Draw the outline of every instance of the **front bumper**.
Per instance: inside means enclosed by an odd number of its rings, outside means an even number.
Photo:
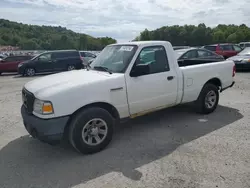
[[[24,125],[29,134],[38,139],[44,142],[50,143],[52,142],[56,142],[62,140],[64,132],[64,128],[65,128],[69,119],[69,116],[66,116],[58,118],[46,119],[42,119],[37,117],[32,114],[29,114],[24,106],[22,105],[21,109],[21,113],[23,120]]]
[[[19,72],[17,73],[23,75],[24,73],[25,68],[23,66],[19,67],[18,67],[17,71],[18,70],[17,72]]]

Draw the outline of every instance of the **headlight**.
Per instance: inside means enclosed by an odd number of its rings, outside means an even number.
[[[52,103],[48,101],[44,101],[37,99],[35,99],[33,107],[33,111],[36,113],[44,115],[51,114],[55,113],[54,112]]]
[[[24,64],[18,64],[18,67],[20,67]]]

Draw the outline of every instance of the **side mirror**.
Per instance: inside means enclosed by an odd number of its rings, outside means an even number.
[[[132,70],[130,74],[131,77],[136,77],[149,74],[150,72],[150,70],[149,65],[141,64],[139,64],[135,66]]]

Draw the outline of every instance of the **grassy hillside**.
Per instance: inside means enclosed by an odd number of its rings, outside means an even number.
[[[46,50],[67,49],[96,50],[100,50],[104,47],[109,44],[116,43],[116,40],[109,37],[95,38],[85,34],[80,34],[59,26],[60,27],[44,26],[30,25],[14,22],[8,20],[0,19],[0,45],[5,45],[18,46],[24,50]]]

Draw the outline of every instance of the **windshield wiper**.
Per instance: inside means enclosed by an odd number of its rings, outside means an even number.
[[[92,68],[96,69],[103,70],[109,73],[109,74],[113,74],[111,73],[113,72],[106,67],[100,66],[95,66]]]

